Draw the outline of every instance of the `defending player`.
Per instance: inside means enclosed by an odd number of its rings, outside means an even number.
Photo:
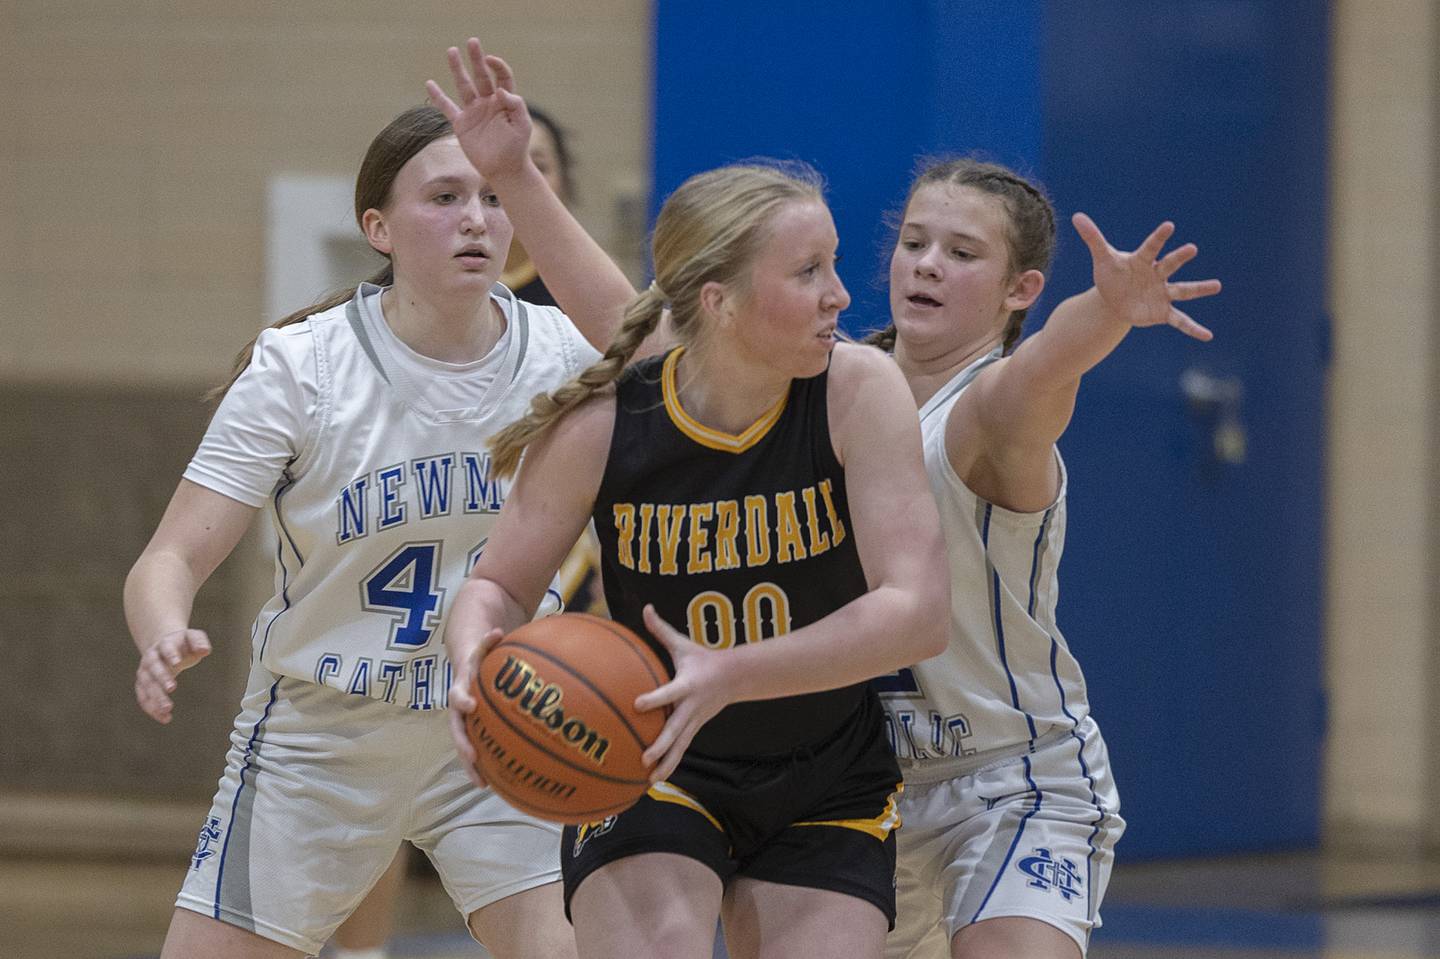
[[[141,657],[134,689],[144,711],[169,723],[177,677],[209,653],[209,639],[189,623],[193,596],[263,507],[278,533],[275,594],[255,619],[251,675],[219,788],[175,911],[162,956],[271,957],[315,954],[408,839],[430,855],[470,929],[498,957],[573,956],[574,939],[561,911],[557,827],[518,815],[491,793],[477,794],[454,754],[444,716],[453,671],[439,634],[459,586],[482,548],[507,491],[484,446],[489,436],[524,413],[533,395],[570,379],[599,355],[593,345],[607,343],[629,286],[618,271],[592,274],[588,310],[576,313],[590,342],[557,309],[524,304],[497,283],[513,230],[494,192],[465,157],[443,115],[421,106],[402,114],[373,140],[356,180],[356,215],[368,242],[391,262],[376,280],[279,321],[242,354],[235,376],[158,529],[126,581],[125,612]],[[528,141],[520,136],[490,146],[523,159]]]
[[[708,957],[720,914],[732,956],[879,956],[892,914],[895,767],[868,677],[938,651],[946,588],[933,502],[924,481],[912,408],[896,368],[877,351],[834,342],[837,316],[849,298],[834,271],[836,235],[814,179],[770,167],[741,165],[692,177],[664,203],[653,237],[656,282],[635,301],[604,360],[550,397],[537,398],[532,414],[495,440],[497,469],[510,467],[528,444],[527,458],[483,556],[458,601],[445,638],[459,667],[451,701],[466,705],[477,651],[528,619],[570,542],[593,514],[602,540],[606,597],[615,618],[658,639],[675,664],[675,679],[637,703],[642,709],[671,704],[675,711],[646,758],[655,763],[655,785],[634,808],[588,829],[567,829],[562,849],[568,902],[582,956]],[[502,65],[470,42],[473,83],[455,50],[451,59],[462,107],[432,88],[463,142],[520,111]],[[680,347],[620,373],[667,309]],[[454,723],[462,755],[473,757],[462,728]]]
[[[1073,221],[1093,257],[1095,287],[1059,305],[1041,330],[1016,348],[1026,311],[1041,293],[1055,240],[1054,212],[1041,191],[1008,169],[970,159],[931,164],[912,183],[889,268],[892,326],[874,340],[893,351],[920,408],[926,465],[945,534],[952,590],[949,645],[945,653],[879,681],[906,784],[899,844],[897,927],[886,944],[888,957],[1075,959],[1086,951],[1123,826],[1104,742],[1089,712],[1083,676],[1056,624],[1057,572],[1065,531],[1065,470],[1055,445],[1070,420],[1081,376],[1113,350],[1132,327],[1168,324],[1199,340],[1212,336],[1172,304],[1218,292],[1219,281],[1170,283],[1170,277],[1197,253],[1192,244],[1158,257],[1174,227],[1164,223],[1133,253],[1118,252],[1083,213]]]

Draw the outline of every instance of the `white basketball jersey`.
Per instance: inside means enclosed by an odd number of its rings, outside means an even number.
[[[598,354],[558,309],[522,303],[500,285],[493,295],[509,319],[505,333],[477,376],[473,407],[434,410],[425,397],[462,395],[468,371],[481,365],[418,364],[384,323],[377,288],[367,284],[346,304],[259,336],[250,366],[226,395],[185,478],[238,500],[267,509],[278,536],[275,592],[254,621],[252,657],[271,672],[422,710],[445,707],[452,672],[440,637],[450,602],[484,546],[509,486],[494,476],[486,443],[495,432],[524,415],[534,394],[556,388],[598,358]],[[426,375],[451,376],[450,390],[427,388]]]
[[[1050,508],[1036,513],[1015,513],[984,501],[967,488],[954,471],[945,449],[946,421],[958,397],[983,367],[1001,357],[999,349],[965,368],[920,408],[925,467],[939,508],[951,575],[951,624],[949,645],[942,654],[878,681],[898,759],[928,763],[1012,749],[1057,728],[1072,728],[1089,712],[1084,679],[1054,620],[1058,591],[1057,570],[1064,544],[1066,471],[1056,452],[1060,473],[1060,492]]]

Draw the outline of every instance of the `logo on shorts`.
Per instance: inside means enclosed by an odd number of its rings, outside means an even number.
[[[200,830],[196,848],[192,858],[194,869],[199,869],[204,862],[216,854],[216,849],[212,847],[213,843],[218,843],[222,835],[219,818],[210,817]]]
[[[1079,866],[1068,858],[1055,859],[1048,848],[1034,848],[1034,855],[1023,858],[1017,863],[1017,868],[1031,878],[1028,887],[1047,891],[1054,887],[1067,902],[1083,893],[1084,882],[1081,877]]]
[[[577,827],[576,837],[573,848],[573,856],[578,857],[586,843],[591,839],[608,833],[613,827],[616,821],[616,816],[611,816],[600,821],[583,824]]]

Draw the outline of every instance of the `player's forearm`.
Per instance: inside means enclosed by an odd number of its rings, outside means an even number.
[[[1131,328],[1107,311],[1097,291],[1092,288],[1059,304],[1041,331],[1024,341],[991,381],[980,386],[979,424],[984,436],[992,438],[985,444],[1046,449],[1062,435],[1073,414],[1081,377],[1113,351]]]
[[[1107,309],[1097,290],[1093,288],[1068,298],[1056,307],[1042,329],[1023,343],[1009,363],[1009,375],[1014,378],[1017,392],[1044,393],[1060,390],[1073,390],[1080,378],[1114,350],[1130,330],[1130,326]]]
[[[180,556],[168,552],[147,550],[137,561],[126,578],[124,589],[124,611],[133,642],[142,654],[161,636],[188,628],[195,596],[202,582]]]
[[[555,299],[591,344],[604,352],[619,326],[625,308],[636,294],[627,277],[550,189],[534,163],[529,163],[513,175],[490,181],[515,228],[515,234]]]
[[[854,684],[907,667],[942,652],[948,640],[948,580],[943,577],[923,577],[918,585],[880,586],[819,621],[784,636],[725,652],[734,685],[734,701],[758,700],[816,692]]]

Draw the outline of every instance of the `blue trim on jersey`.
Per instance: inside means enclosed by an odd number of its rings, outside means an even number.
[[[1035,611],[1037,599],[1037,586],[1040,569],[1040,548],[1045,539],[1054,509],[1053,506],[1045,511],[1037,536],[1032,548],[1032,568],[1029,580],[1029,598],[1027,604],[1027,614],[1031,619],[1035,619]],[[1053,644],[1055,639],[1051,638]]]
[[[267,719],[276,700],[280,681],[277,677],[270,690],[270,698],[261,716],[257,721],[247,744],[245,762],[239,774],[239,784],[232,802],[229,821],[217,871],[213,918],[220,919],[220,906],[222,885],[228,846],[235,824],[235,812],[245,785],[244,772],[249,769],[261,728]]]
[[[1022,818],[1000,868],[996,871],[995,878],[976,912],[969,921],[972,924],[978,921],[990,899],[1003,878],[1023,835],[1025,824],[1041,809],[1043,797],[1041,791],[1033,779],[1030,759],[1027,755],[1022,757],[1026,780],[1035,796],[1034,805]]]
[[[285,527],[281,518],[280,505],[281,496],[293,486],[295,480],[287,476],[287,483],[278,488],[274,495],[274,510],[277,524],[285,534],[284,538],[277,537],[277,561],[282,573],[282,599],[284,606],[272,619],[266,628],[259,651],[255,655],[255,662],[261,661],[272,628],[281,615],[291,607],[288,597],[288,567],[284,559],[284,539],[289,539],[289,534]],[[295,552],[298,560],[300,556],[297,548]],[[292,540],[292,550],[294,545]]]
[[[276,495],[276,522],[285,538],[289,543],[300,567],[304,565],[305,561],[288,528],[279,509],[279,495],[295,484],[295,479],[286,472],[287,483]]]
[[[1032,741],[1037,738],[1037,730],[1032,716],[1020,706],[1016,681],[1008,663],[1006,651],[1002,619],[1001,580],[993,564],[988,557],[988,534],[994,506],[987,502],[985,506],[984,519],[981,532],[982,545],[986,552],[991,581],[993,618],[993,625],[999,657],[1010,687],[1013,708],[1024,713],[1029,731],[1029,737]]]
[[[1077,760],[1090,792],[1092,805],[1097,809],[1098,815],[1086,840],[1089,851],[1086,862],[1087,917],[1093,923],[1096,906],[1095,898],[1091,893],[1093,874],[1093,860],[1099,851],[1094,842],[1107,813],[1099,799],[1094,780],[1083,757],[1086,741],[1078,732],[1078,720],[1069,710],[1064,688],[1058,674],[1058,642],[1053,635],[1048,634],[1051,642],[1050,669],[1056,686],[1062,712],[1072,722],[1071,735],[1078,743]],[[1027,612],[1033,621],[1037,599],[1037,587],[1040,571],[1040,548],[1046,537],[1054,511],[1053,507],[1046,510],[1032,551],[1032,570],[1030,578],[1030,594],[1027,606]]]

